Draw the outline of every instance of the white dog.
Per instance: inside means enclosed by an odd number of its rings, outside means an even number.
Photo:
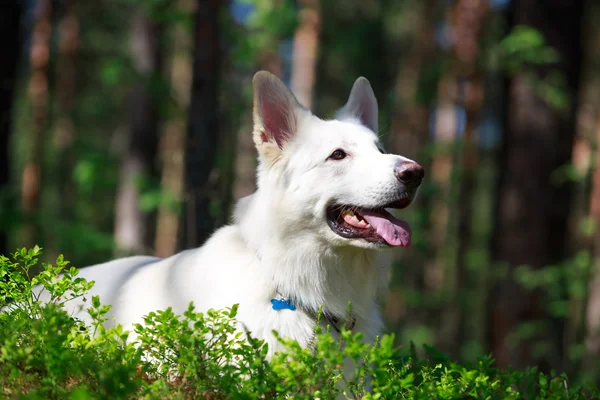
[[[258,190],[238,203],[234,214],[235,223],[221,228],[200,248],[185,251],[165,259],[150,257],[129,257],[82,269],[80,276],[97,282],[91,293],[100,295],[102,303],[112,305],[111,315],[128,330],[151,311],[172,307],[175,313],[182,313],[192,301],[198,311],[223,308],[239,304],[238,319],[253,336],[265,340],[269,346],[269,357],[281,348],[272,331],[308,346],[313,334],[317,311],[322,305],[326,322],[336,331],[348,320],[346,327],[364,332],[366,340],[372,340],[382,331],[382,322],[375,297],[387,272],[374,264],[374,251],[393,246],[409,246],[411,236],[408,224],[393,217],[385,208],[401,209],[410,204],[423,177],[423,169],[416,163],[401,156],[384,153],[378,139],[378,106],[369,82],[361,77],[354,84],[348,102],[338,113],[335,120],[326,121],[316,117],[300,105],[284,84],[272,74],[262,71],[254,75],[254,140],[259,155]],[[80,303],[66,303],[79,318],[87,319]],[[352,315],[347,319],[348,302],[352,302]]]

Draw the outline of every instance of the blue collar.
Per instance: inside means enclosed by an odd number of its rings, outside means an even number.
[[[280,299],[275,298],[271,299],[272,308],[276,311],[287,309],[294,311],[296,310],[296,306],[292,302],[291,300],[285,298],[278,293],[276,294]],[[324,311],[323,315],[326,319],[339,334],[341,329],[339,326],[340,319],[325,312]],[[356,323],[356,316],[351,314],[345,322],[344,327],[348,330],[352,330]],[[318,314],[313,311],[308,311],[314,318],[318,320],[319,319]]]
[[[287,309],[294,311],[296,308],[292,303],[290,300],[284,299],[274,299],[276,298],[272,299],[271,300],[273,310],[278,311],[278,310]]]

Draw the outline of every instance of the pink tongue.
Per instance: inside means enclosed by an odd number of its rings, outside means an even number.
[[[371,211],[361,210],[361,215],[390,246],[400,246],[407,247],[410,245],[411,235],[410,227],[408,223],[397,219],[387,211]]]

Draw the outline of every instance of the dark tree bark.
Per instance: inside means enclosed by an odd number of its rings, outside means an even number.
[[[32,246],[42,239],[41,227],[36,214],[40,208],[42,184],[42,168],[44,156],[43,147],[46,141],[49,113],[49,89],[48,72],[51,54],[50,47],[50,42],[52,31],[52,0],[38,0],[34,12],[34,21],[29,52],[29,57],[31,73],[28,90],[31,108],[31,119],[32,123],[28,159],[22,172],[21,191],[21,208],[26,219],[21,238],[21,244],[28,247]]]
[[[188,132],[185,150],[185,188],[186,204],[184,212],[184,238],[183,242],[185,247],[193,247],[201,245],[214,230],[214,219],[209,210],[212,189],[211,174],[218,144],[218,91],[220,50],[219,42],[220,34],[218,21],[221,4],[221,0],[197,0],[197,9],[195,19],[193,73]]]
[[[76,10],[76,0],[63,0],[58,27],[58,45],[56,85],[57,99],[55,109],[56,117],[52,139],[56,152],[56,161],[52,167],[55,171],[56,176],[55,189],[59,200],[56,205],[56,216],[58,221],[64,222],[72,222],[76,203],[76,191],[72,178],[72,173],[76,163],[76,155],[73,148],[76,132],[73,121],[73,114],[76,96],[77,78],[77,51],[79,43],[79,22]],[[46,254],[50,259],[55,259],[62,249],[68,248],[69,244],[61,234],[53,234],[46,237],[47,241],[45,246]]]
[[[241,198],[252,194],[256,189],[256,171],[257,165],[256,160],[257,158],[255,146],[252,137],[252,117],[249,112],[241,117],[241,121],[237,136],[236,145],[235,173],[233,189],[233,196],[236,201]],[[249,76],[247,81],[251,81],[251,76]],[[247,107],[252,107],[249,102]]]
[[[468,270],[468,252],[472,245],[473,239],[471,230],[474,205],[475,175],[479,160],[479,154],[476,146],[477,132],[484,103],[484,88],[483,75],[477,62],[480,55],[479,44],[489,11],[487,0],[457,0],[453,10],[453,23],[455,32],[454,55],[455,66],[458,70],[456,75],[457,83],[456,104],[464,110],[466,118],[463,138],[455,144],[453,166],[459,170],[460,183],[458,189],[456,212],[457,225],[456,280],[458,304],[457,313],[457,325],[452,331],[449,347],[456,349],[452,354],[460,354],[455,344],[463,344],[473,339],[472,333],[477,329],[471,322],[477,311],[477,307],[472,300],[477,284],[473,279],[473,273]]]
[[[508,80],[505,140],[500,161],[500,176],[492,256],[495,261],[505,263],[512,272],[516,266],[525,264],[537,270],[558,262],[565,256],[567,224],[572,192],[568,184],[555,182],[551,177],[554,171],[570,161],[576,127],[575,114],[580,77],[582,0],[518,0],[511,3],[509,15],[509,26],[527,25],[537,29],[543,34],[548,44],[558,52],[560,60],[557,64],[534,68],[535,78],[542,79],[550,73],[558,71],[565,76],[569,101],[569,110],[557,110],[538,95],[532,82],[524,73],[519,73]],[[543,291],[527,291],[510,280],[510,272],[509,278],[496,284],[489,298],[489,343],[499,366],[521,367],[537,363],[542,369],[559,368],[563,355],[563,323],[548,314]],[[538,328],[533,336],[515,346],[509,339],[521,323],[535,323]],[[549,345],[550,351],[540,357],[534,355],[534,345],[541,341]]]
[[[395,102],[391,115],[391,129],[389,143],[390,151],[407,157],[420,162],[419,157],[425,145],[429,139],[429,114],[431,105],[419,92],[424,90],[422,86],[424,82],[430,83],[425,75],[431,64],[435,63],[436,51],[435,34],[434,29],[439,10],[436,0],[414,0],[409,4],[415,17],[415,22],[408,42],[405,46],[406,57],[400,58],[400,67],[395,78]]]
[[[192,76],[192,42],[186,27],[182,22],[171,27],[169,49],[167,63],[170,67],[170,84],[173,89],[175,106],[167,121],[163,124],[159,148],[162,178],[161,190],[174,200],[178,201],[183,197],[184,175],[184,154],[185,136]],[[160,257],[167,257],[175,253],[178,249],[179,239],[178,235],[180,224],[180,213],[175,204],[162,201],[158,211],[155,244],[155,254]],[[178,0],[177,4],[183,9],[191,13],[190,7],[194,5],[184,0]]]
[[[586,354],[584,358],[583,364],[585,368],[594,368],[600,355],[600,234],[596,233],[592,245],[593,262],[588,285],[588,293],[585,320],[585,338]],[[597,143],[595,151],[594,170],[592,176],[592,190],[590,196],[589,213],[600,227],[600,148]],[[596,131],[596,138],[600,141],[600,114]]]
[[[120,185],[117,196],[115,220],[115,238],[119,251],[132,252],[146,252],[154,243],[150,231],[153,226],[149,220],[151,216],[140,209],[140,196],[139,179],[156,176],[156,162],[159,132],[158,126],[159,122],[157,97],[153,90],[153,81],[160,71],[162,60],[162,50],[160,44],[160,34],[162,27],[148,19],[143,6],[136,11],[133,19],[131,41],[134,68],[139,75],[139,82],[130,95],[129,114],[129,124],[125,151],[122,158]]]
[[[313,89],[316,78],[316,68],[318,53],[318,42],[321,18],[319,8],[319,0],[301,0],[299,3],[300,8],[299,13],[299,23],[294,35],[294,43],[291,78],[291,88],[299,102],[308,109],[312,109]]]
[[[424,84],[431,85],[432,80],[427,74],[431,65],[435,64],[437,51],[435,43],[434,26],[440,9],[436,0],[412,0],[408,5],[415,21],[404,46],[406,57],[401,58],[395,79],[394,96],[394,104],[391,108],[391,127],[389,135],[388,146],[391,153],[403,155],[420,163],[425,169],[428,179],[430,171],[430,162],[423,157],[423,150],[429,139],[430,102],[420,94],[424,89]],[[425,323],[427,315],[420,310],[406,307],[396,299],[401,298],[402,288],[394,287],[400,285],[426,291],[425,279],[426,249],[421,246],[413,246],[405,251],[396,251],[390,254],[393,263],[401,265],[400,272],[395,274],[397,281],[392,283],[393,289],[388,295],[388,299],[385,303],[388,322],[395,325]],[[411,208],[429,209],[430,198],[421,191]],[[425,221],[418,227],[424,232],[429,232],[429,227]]]
[[[12,130],[12,107],[17,74],[17,67],[21,48],[20,27],[24,9],[22,2],[18,1],[3,2],[0,6],[0,35],[3,39],[4,46],[0,55],[0,192],[9,186],[11,171],[10,173],[11,163],[9,149],[10,138]],[[0,254],[6,254],[9,250],[7,240],[7,232],[4,231],[5,227],[0,226]],[[2,213],[0,208],[0,217]]]

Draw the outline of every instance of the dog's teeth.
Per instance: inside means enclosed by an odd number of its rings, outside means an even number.
[[[361,219],[358,218],[357,215],[351,212],[346,212],[343,214],[343,218],[346,223],[352,226],[359,228],[365,228],[369,226],[369,225],[365,220]]]
[[[364,228],[366,228],[368,224],[365,220],[358,220],[357,218],[357,226]]]

